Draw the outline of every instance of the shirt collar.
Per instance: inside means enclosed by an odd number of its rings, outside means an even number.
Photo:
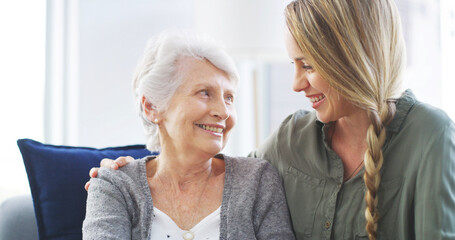
[[[386,130],[389,131],[394,132],[398,132],[406,118],[409,112],[413,106],[416,102],[417,101],[414,94],[413,93],[410,89],[407,89],[401,96],[398,100],[396,104],[396,112],[394,117],[392,121],[389,125],[386,126]]]

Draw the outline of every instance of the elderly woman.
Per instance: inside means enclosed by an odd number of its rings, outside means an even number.
[[[267,161],[248,158],[237,158],[220,154],[236,121],[234,102],[238,76],[233,62],[217,44],[206,38],[178,33],[165,32],[150,42],[136,72],[133,85],[139,111],[148,138],[147,147],[151,151],[159,150],[160,154],[135,161],[118,171],[106,168],[99,169],[98,178],[92,180],[88,193],[86,218],[83,225],[83,239],[294,239],[282,184],[277,172]]]

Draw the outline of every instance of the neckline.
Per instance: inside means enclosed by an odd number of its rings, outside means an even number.
[[[222,197],[222,202],[220,208],[220,239],[225,238],[227,235],[226,229],[227,221],[227,205],[231,194],[233,177],[232,175],[233,167],[232,162],[234,158],[233,158],[222,153],[220,153],[214,156],[225,161],[225,173],[223,190]],[[139,169],[140,173],[139,174],[141,179],[139,180],[142,184],[143,192],[146,193],[146,200],[148,203],[148,213],[152,214],[154,209],[152,196],[148,185],[146,167],[146,162],[155,158],[158,155],[150,155],[136,161],[141,161]],[[150,237],[150,232],[148,234]]]
[[[218,208],[206,216],[194,226],[191,229],[187,230],[182,229],[176,224],[174,220],[165,213],[156,207],[152,207],[155,212],[155,214],[157,214],[167,219],[167,221],[171,222],[174,226],[176,228],[183,232],[190,231],[194,233],[204,226],[204,224],[214,218],[220,215],[221,211],[221,204]]]

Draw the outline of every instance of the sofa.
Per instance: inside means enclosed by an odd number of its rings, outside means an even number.
[[[30,239],[51,240],[69,240],[82,239],[82,223],[85,216],[85,211],[87,194],[84,188],[85,183],[89,180],[88,172],[92,167],[99,166],[100,161],[104,158],[114,159],[120,156],[131,156],[135,158],[141,158],[153,154],[142,145],[133,145],[103,148],[97,148],[66,146],[45,144],[29,139],[19,139],[17,143],[21,152],[29,183],[31,195],[19,196],[8,199],[0,205],[0,240],[26,240]]]
[[[35,214],[33,206],[32,196],[29,194],[12,197],[7,199],[0,204],[0,240],[33,240],[38,239],[38,231],[36,223]]]

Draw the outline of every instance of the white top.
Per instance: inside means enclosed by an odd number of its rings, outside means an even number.
[[[179,240],[186,239],[182,236],[188,231],[180,229],[174,221],[166,214],[154,206],[153,208],[155,216],[152,226],[151,233],[151,240],[161,239],[170,240]],[[220,224],[221,220],[220,216],[220,212],[221,206],[219,208],[207,216],[203,219],[190,230],[193,234],[195,238],[191,238],[191,234],[187,234],[187,239],[200,240],[218,240],[220,236]]]

